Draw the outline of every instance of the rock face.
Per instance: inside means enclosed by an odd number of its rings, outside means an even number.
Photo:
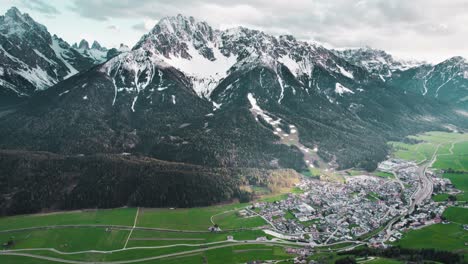
[[[0,147],[13,149],[44,150],[66,154],[118,153],[127,152],[149,156],[164,160],[190,163],[214,167],[232,167],[293,168],[299,171],[306,169],[303,149],[316,149],[320,163],[342,168],[354,166],[373,169],[378,161],[384,159],[388,150],[386,141],[424,130],[439,129],[449,124],[466,126],[466,118],[452,108],[435,100],[392,87],[388,81],[332,51],[319,46],[297,40],[291,36],[274,37],[262,32],[241,27],[222,31],[211,28],[207,23],[179,15],[163,19],[129,51],[120,52],[105,63],[91,70],[67,79],[36,95],[17,112],[0,118]],[[300,144],[280,144],[290,131],[293,126],[299,135]],[[282,138],[271,129],[281,127]],[[84,43],[78,50],[87,50]]]
[[[46,27],[36,22],[27,14],[22,14],[17,8],[11,8],[4,16],[0,16],[0,105],[15,103],[30,96],[36,91],[45,89],[79,72],[90,68],[99,62],[92,58],[82,56],[78,51],[74,49],[67,43],[55,35],[51,36]]]
[[[107,59],[108,48],[103,47],[96,41],[94,41],[91,47],[87,41],[83,39],[84,40],[81,40],[79,44],[74,44],[73,46],[82,56],[91,60],[95,63],[93,64],[99,64],[105,62]]]

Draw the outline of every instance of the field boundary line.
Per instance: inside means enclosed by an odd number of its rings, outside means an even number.
[[[129,241],[134,229],[135,229],[137,222],[138,217],[140,208],[138,206],[136,213],[134,221],[134,224],[130,231],[124,246],[124,249],[128,248],[127,247],[127,245]]]

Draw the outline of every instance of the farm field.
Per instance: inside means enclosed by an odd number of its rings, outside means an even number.
[[[398,264],[405,263],[400,261],[391,259],[390,259],[379,258],[368,261],[363,262],[361,263],[372,264]]]
[[[232,236],[236,240],[255,240],[256,238],[266,236],[264,232],[260,230],[237,231],[214,233],[209,232],[199,233],[166,232],[162,231],[142,230],[134,230],[127,246],[129,247],[154,246],[177,244],[199,244],[226,241],[228,236]]]
[[[71,252],[89,250],[115,250],[123,247],[130,231],[128,230],[106,230],[106,228],[89,228],[63,228],[49,229],[33,230],[16,232],[0,233],[0,242],[4,243],[10,239],[13,239],[15,243],[11,249],[42,248],[52,248],[66,252]]]
[[[457,189],[463,191],[463,193],[456,195],[458,201],[468,201],[468,173],[446,173],[442,176],[445,178],[448,178]],[[449,195],[447,194],[442,193],[442,194],[435,195],[433,198],[434,201],[445,201],[447,200]]]
[[[380,177],[387,178],[394,178],[394,175],[390,173],[378,171],[376,172],[373,173],[373,174]]]
[[[388,142],[395,150],[393,156],[397,158],[408,160],[412,160],[416,162],[421,162],[430,159],[436,150],[438,156],[437,160],[433,165],[434,168],[447,169],[451,168],[455,170],[464,170],[468,169],[466,166],[468,161],[467,157],[468,153],[468,134],[451,133],[443,132],[428,132],[423,134],[408,137],[409,139],[414,141],[416,144],[412,144],[400,142]]]
[[[457,195],[458,200],[467,201],[468,201],[468,174],[444,174],[444,178],[445,177],[451,180],[452,184],[458,189],[464,192],[463,194]]]
[[[464,230],[462,226],[458,224],[450,223],[452,224],[436,224],[417,230],[412,230],[405,234],[401,240],[396,243],[405,248],[432,248],[440,250],[455,251],[462,253],[467,254],[468,252],[464,243],[468,240],[468,232]]]
[[[219,220],[220,229],[226,229],[246,227],[253,227],[265,225],[264,224],[263,220],[255,218],[244,218],[237,215],[233,212],[246,206],[248,204],[230,204],[228,205],[214,206],[208,207],[180,209],[140,209],[140,214],[138,218],[137,225],[139,227],[150,227],[167,229],[182,230],[207,231],[210,226],[212,226],[211,218],[213,215],[213,220]],[[229,222],[224,220],[224,215],[229,218]],[[226,223],[226,227],[222,225]],[[234,214],[230,214],[231,211]]]
[[[454,144],[452,151],[447,154],[437,156],[437,161],[433,165],[433,167],[448,170],[459,171],[463,171],[468,172],[468,141],[465,141]]]
[[[225,247],[216,249],[211,249],[191,254],[182,255],[175,257],[138,262],[139,263],[150,264],[169,263],[180,264],[218,263],[222,264],[229,263],[241,263],[253,260],[276,260],[289,259],[293,257],[285,252],[284,248],[277,246],[251,245],[230,245]],[[58,263],[50,261],[38,260],[17,256],[4,256],[0,255],[0,263],[19,264],[40,264]],[[132,253],[128,252],[127,259],[133,259],[151,256],[151,251],[147,251],[147,254],[140,254],[141,252],[136,251]],[[115,260],[118,258],[111,257],[98,259],[91,257],[86,258],[79,258],[88,261],[110,261]],[[152,256],[167,254],[160,251],[156,252],[152,252]],[[131,257],[135,255],[139,256],[136,258]]]
[[[243,243],[248,240],[253,241],[260,237],[268,237],[263,231],[250,229],[267,224],[262,218],[254,216],[245,218],[237,214],[240,208],[244,208],[247,204],[231,204],[227,205],[187,209],[148,209],[126,208],[111,210],[87,210],[82,212],[59,212],[50,214],[28,215],[1,218],[0,243],[12,242],[8,249],[23,253],[76,261],[109,261],[130,260],[184,252],[197,251],[189,256],[181,255],[176,257],[177,261],[169,262],[165,260],[154,260],[138,263],[201,263],[200,259],[209,259],[211,264],[217,262],[211,250],[219,254],[224,254],[228,260],[281,259],[288,257],[281,246],[270,243],[251,244],[239,246],[239,242],[228,241],[228,236]],[[57,263],[44,259],[38,260],[22,256],[10,256],[0,255],[0,263]],[[238,230],[217,232],[212,233],[207,230],[212,224],[211,220],[223,227]],[[162,229],[173,229],[176,231],[166,231]],[[242,228],[251,228],[248,230],[239,230]],[[204,248],[208,250],[198,251]]]
[[[0,217],[0,230],[6,230],[57,225],[113,225],[132,226],[137,208],[119,208],[117,209],[84,210],[68,212],[61,212],[46,214],[24,215],[8,217]]]
[[[222,229],[232,229],[249,228],[263,226],[267,224],[264,219],[258,216],[243,218],[239,216],[237,211],[232,211],[225,213],[216,215],[212,218],[214,223],[218,224]]]
[[[413,230],[405,234],[402,239],[398,243],[399,246],[410,248],[431,248],[450,251],[456,251],[464,254],[468,254],[468,250],[465,245],[466,241],[468,241],[468,232],[463,229],[463,225],[468,223],[468,209],[457,207],[448,207],[443,215],[452,223],[446,224],[436,224],[417,230]]]
[[[443,216],[447,218],[446,219],[452,222],[460,224],[468,224],[468,208],[456,207],[449,207],[444,211]]]

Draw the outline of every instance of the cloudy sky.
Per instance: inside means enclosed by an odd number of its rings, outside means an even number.
[[[83,38],[89,41],[97,40],[108,47],[114,47],[122,43],[131,46],[161,18],[178,14],[190,15],[200,20],[205,20],[214,27],[223,29],[240,25],[265,31],[274,35],[291,34],[302,40],[313,40],[334,48],[368,46],[388,51],[398,57],[421,59],[433,62],[437,62],[456,55],[468,57],[468,0],[305,0],[158,0],[0,0],[0,12],[4,12],[12,6],[16,6],[23,12],[27,12],[37,21],[47,26],[50,32],[58,35],[71,43],[76,42]]]

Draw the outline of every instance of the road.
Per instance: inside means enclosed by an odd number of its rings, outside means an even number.
[[[204,251],[222,248],[229,247],[233,246],[233,244],[245,245],[285,245],[298,245],[297,243],[291,242],[270,242],[254,241],[250,240],[240,241],[233,240],[231,241],[222,241],[227,243],[225,244],[219,245],[203,248],[180,252],[156,256],[137,259],[117,261],[101,262],[91,261],[93,262],[85,261],[79,261],[63,259],[52,257],[37,255],[23,252],[28,250],[18,250],[14,251],[12,250],[0,251],[0,255],[17,256],[27,257],[37,259],[45,260],[53,262],[63,263],[78,264],[124,264],[141,262],[154,260],[181,256],[204,252]],[[41,249],[44,250],[51,250],[58,254],[67,255],[67,253],[62,252],[50,249]],[[156,249],[160,247],[146,247],[147,250],[152,248]],[[126,250],[131,250],[129,249],[123,249]]]
[[[392,228],[394,224],[401,220],[404,216],[409,215],[413,213],[417,205],[421,205],[426,199],[430,199],[433,192],[433,183],[431,179],[426,174],[427,169],[436,161],[438,149],[440,148],[440,143],[434,152],[432,157],[430,161],[425,161],[418,165],[417,173],[419,181],[416,191],[411,195],[410,200],[410,205],[406,213],[396,217],[389,222],[383,229],[386,233],[384,237],[384,241],[388,240],[392,234]],[[398,180],[398,171],[393,173]],[[399,169],[406,169],[407,167]]]
[[[78,224],[76,225],[60,225],[40,226],[23,228],[3,230],[0,230],[0,233],[6,233],[23,231],[40,230],[48,229],[69,228],[107,228],[125,230],[129,230],[133,229],[138,230],[157,231],[166,232],[189,233],[212,233],[208,230],[183,230],[160,228],[142,227],[138,227],[118,225],[110,225],[90,224],[88,225],[84,224],[82,225]],[[258,230],[264,227],[254,227],[252,228],[225,229],[220,232],[230,232],[250,230]]]
[[[419,165],[417,172],[419,180],[418,188],[411,198],[412,202],[408,213],[411,214],[414,210],[416,205],[421,205],[426,199],[430,199],[433,191],[433,183],[430,177],[426,176],[426,170],[436,161],[437,157],[437,153],[441,145],[439,144],[433,154],[431,160]]]

